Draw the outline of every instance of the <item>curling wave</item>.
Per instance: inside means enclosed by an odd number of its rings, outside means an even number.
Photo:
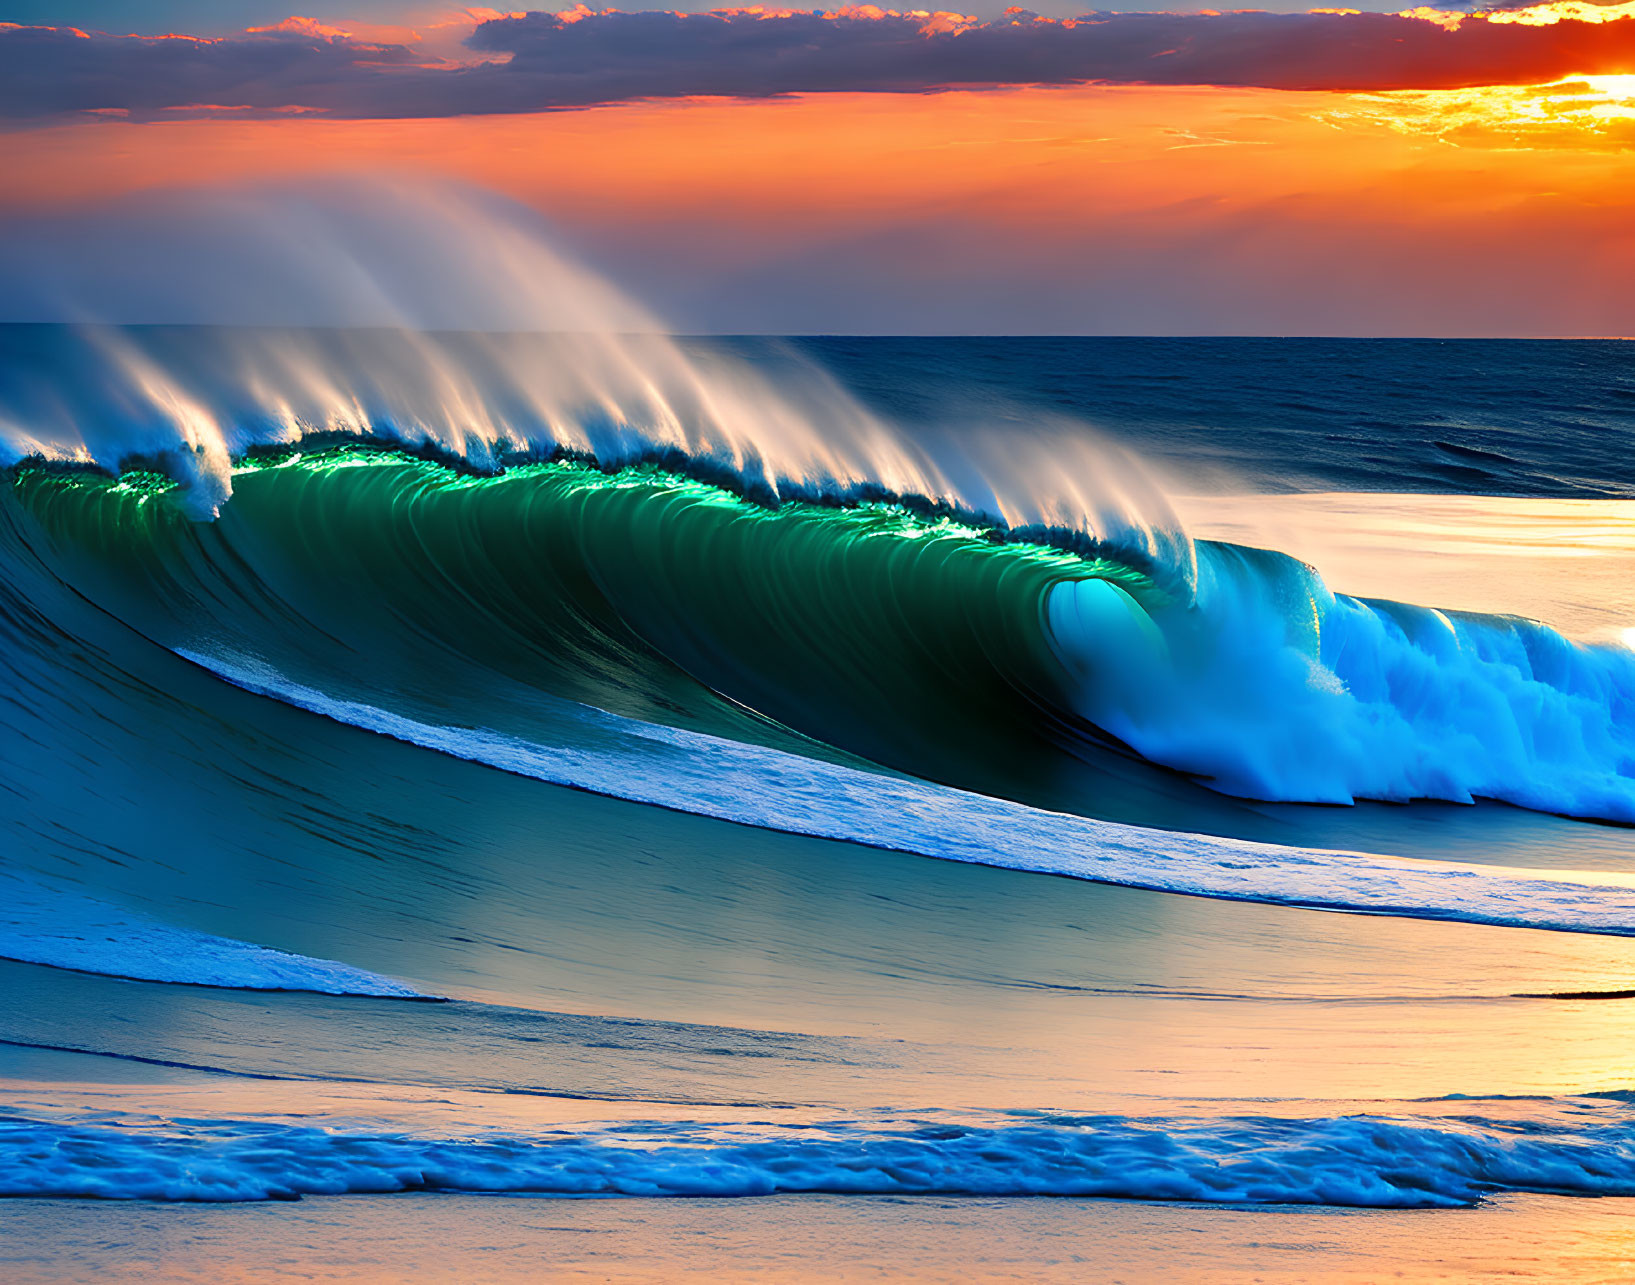
[[[1529,620],[1451,613],[1334,593],[1310,567],[1276,553],[1190,539],[1149,470],[1087,428],[1030,411],[1025,423],[936,421],[907,432],[884,421],[798,352],[770,343],[751,362],[724,345],[683,345],[646,312],[556,252],[526,214],[471,190],[390,182],[365,188],[194,194],[163,217],[231,250],[233,270],[282,282],[277,297],[310,313],[374,323],[350,328],[66,325],[0,326],[0,462],[13,466],[20,511],[6,538],[27,546],[45,529],[47,577],[75,587],[169,647],[215,641],[312,687],[414,713],[429,670],[442,670],[467,722],[535,739],[525,708],[539,690],[625,715],[867,760],[958,786],[1116,819],[1211,828],[1204,794],[1300,803],[1491,799],[1572,816],[1635,823],[1635,652],[1582,644]],[[504,331],[439,330],[461,307],[485,310]],[[193,267],[184,292],[216,299],[217,275]],[[132,292],[176,301],[177,282],[151,282]]]
[[[1146,558],[1105,545],[1068,549],[1071,533],[991,526],[973,515],[884,501],[770,501],[648,463],[611,468],[566,459],[477,476],[385,448],[352,446],[246,462],[235,474],[236,499],[212,524],[190,521],[178,487],[163,477],[21,469],[13,484],[8,537],[66,582],[167,647],[258,658],[290,682],[436,724],[481,727],[532,742],[549,742],[550,697],[820,757],[858,758],[944,783],[1059,809],[1185,828],[1208,794],[1303,803],[1497,799],[1536,811],[1635,822],[1635,652],[1576,642],[1532,620],[1455,613],[1334,594],[1311,567],[1277,553],[1198,541],[1195,586],[1185,593]],[[1145,813],[1117,801],[1133,773],[1177,772]]]

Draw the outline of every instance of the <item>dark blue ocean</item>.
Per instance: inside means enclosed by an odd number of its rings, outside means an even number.
[[[1565,341],[1264,338],[825,338],[794,341],[873,407],[900,422],[929,425],[952,416],[1003,420],[1043,413],[1087,422],[1181,473],[1221,469],[1260,489],[1408,491],[1509,495],[1624,497],[1635,483],[1629,436],[1635,412],[1635,350],[1624,340]]]

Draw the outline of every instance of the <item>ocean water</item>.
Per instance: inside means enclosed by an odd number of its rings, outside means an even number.
[[[852,1244],[860,1267],[939,1277],[1142,1271],[1142,1243],[1195,1236],[1183,1279],[1247,1254],[1231,1211],[1254,1210],[1266,1269],[1332,1276],[1426,1263],[1425,1211],[1471,1211],[1497,1237],[1584,1236],[1580,1197],[1635,1197],[1635,1110],[1628,1041],[1635,949],[1635,364],[1621,342],[685,338],[375,329],[0,326],[0,958],[0,1196],[0,1217],[39,1247],[9,1259],[25,1279],[67,1279],[65,1263],[211,1279],[215,1243],[241,1270],[290,1235],[315,1274],[331,1254],[318,1225],[389,1236],[429,1274],[458,1278],[464,1220],[543,1246],[546,1226],[619,1239],[629,1252],[553,1248],[563,1271],[682,1277],[713,1253],[746,1272],[792,1235]],[[700,1242],[673,1198],[752,1198]],[[336,1209],[317,1224],[194,1208],[297,1200]],[[623,1212],[543,1214],[522,1196],[621,1196]],[[61,1203],[159,1201],[134,1223]],[[115,1264],[93,1248],[113,1225],[144,1247]],[[1042,1214],[1022,1196],[1111,1202]],[[1321,1210],[1374,1211],[1310,1231]]]

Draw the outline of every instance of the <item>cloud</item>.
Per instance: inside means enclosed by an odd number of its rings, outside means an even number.
[[[215,108],[274,112],[296,107],[336,108],[342,93],[356,90],[388,68],[409,66],[417,57],[407,46],[366,44],[343,35],[304,30],[272,30],[225,38],[111,36],[74,28],[0,26],[0,116],[25,119],[88,111],[117,111],[147,118],[205,103]]]
[[[969,86],[1095,82],[1370,91],[1542,83],[1575,74],[1635,71],[1635,2],[1607,6],[1559,0],[1543,5],[1470,14],[1423,8],[1394,15],[1327,9],[1304,13],[1100,13],[1056,21],[1017,8],[987,23],[954,13],[896,12],[865,5],[831,12],[745,9],[699,13],[594,11],[582,5],[562,13],[474,14],[463,57],[449,57],[408,36],[394,43],[299,19],[225,38],[137,37],[0,23],[0,117],[21,121],[84,111],[160,120],[180,114],[319,112],[346,118],[426,117],[542,111],[644,99],[701,96],[759,97],[844,91],[919,93]]]

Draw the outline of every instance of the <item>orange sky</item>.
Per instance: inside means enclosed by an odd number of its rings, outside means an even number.
[[[390,121],[85,121],[0,135],[0,167],[10,176],[0,199],[15,208],[96,202],[145,187],[386,169],[457,176],[507,192],[545,211],[575,243],[682,322],[703,329],[870,330],[855,292],[879,292],[878,329],[980,329],[985,308],[995,329],[1415,333],[1635,333],[1635,174],[1627,163],[1635,79],[1574,88],[1381,94],[1133,87],[1022,88],[920,95],[822,94],[767,101],[676,101],[534,115]]]

